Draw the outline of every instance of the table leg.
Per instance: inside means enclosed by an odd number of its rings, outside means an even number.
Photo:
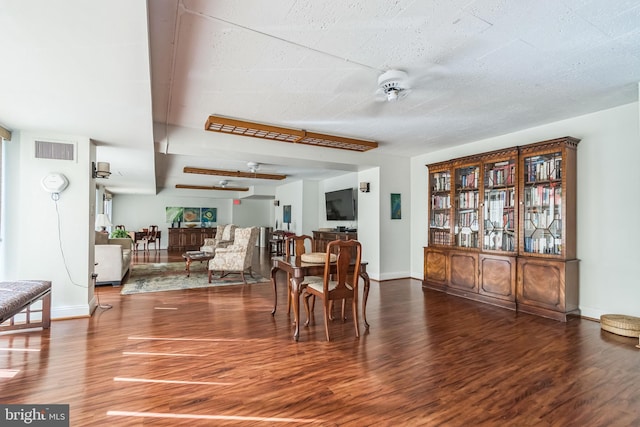
[[[298,341],[299,336],[300,314],[300,302],[299,298],[300,294],[300,287],[303,277],[294,277],[291,282],[292,284],[292,288],[291,292],[292,296],[292,302],[294,314],[295,325],[294,340]]]
[[[190,267],[192,260],[189,258],[188,257],[185,261],[186,267],[185,265],[185,269],[187,273],[187,277],[190,277]]]
[[[362,312],[365,325],[366,328],[369,328],[370,325],[368,323],[366,317],[366,308],[369,291],[370,285],[370,279],[367,272],[361,272],[360,275],[363,278],[364,282],[363,296],[362,307]]]
[[[276,274],[279,268],[273,267],[271,271],[271,281],[274,293],[274,303],[273,308],[271,314],[275,315],[277,304],[277,297],[276,278]]]

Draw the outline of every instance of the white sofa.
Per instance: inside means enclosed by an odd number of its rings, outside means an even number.
[[[97,275],[96,284],[104,284],[121,285],[122,280],[127,273],[131,266],[132,260],[132,240],[128,238],[110,238],[104,233],[96,232],[95,247],[95,264],[94,271]]]

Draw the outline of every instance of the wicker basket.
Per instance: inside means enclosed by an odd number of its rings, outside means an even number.
[[[640,338],[640,318],[631,316],[616,314],[608,314],[600,316],[601,329],[615,334],[630,337]]]

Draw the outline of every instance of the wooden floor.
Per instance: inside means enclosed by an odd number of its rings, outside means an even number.
[[[355,339],[352,321],[331,323],[332,342],[325,342],[320,306],[316,307],[315,324],[302,328],[299,342],[292,341],[293,327],[284,305],[272,316],[273,291],[268,283],[120,296],[120,288],[105,286],[97,288],[101,305],[112,304],[113,309],[98,308],[92,318],[54,321],[50,330],[0,335],[0,402],[31,404],[69,403],[72,426],[417,426],[640,426],[640,350],[635,347],[637,340],[600,331],[599,323],[579,318],[563,323],[509,311],[424,289],[419,281],[406,279],[372,284],[367,313],[371,328]],[[136,262],[179,260],[181,256],[152,251],[150,259],[138,254]],[[268,254],[259,253],[253,267],[268,278],[270,267]],[[283,285],[278,300],[286,301]]]

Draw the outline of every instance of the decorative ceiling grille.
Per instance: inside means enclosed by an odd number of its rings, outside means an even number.
[[[362,152],[378,147],[377,142],[343,137],[275,126],[212,115],[208,117],[205,126],[205,130],[215,132],[225,133],[286,142],[348,150]]]

